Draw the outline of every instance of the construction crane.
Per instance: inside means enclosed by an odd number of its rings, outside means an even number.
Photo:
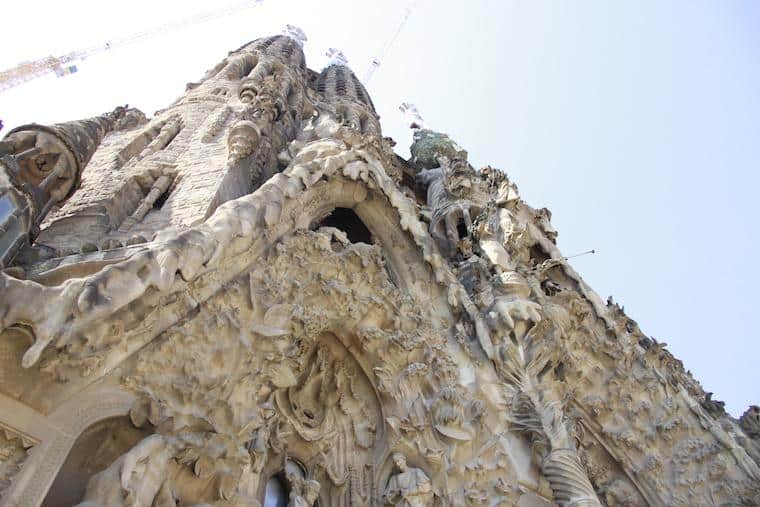
[[[103,44],[65,54],[57,57],[49,56],[34,61],[22,63],[13,68],[0,72],[0,92],[15,87],[24,83],[51,73],[61,77],[77,72],[76,62],[102,52],[128,45],[189,26],[202,23],[238,12],[242,10],[260,5],[265,0],[243,0],[227,6],[203,12],[199,14],[134,34],[110,41]]]
[[[379,51],[376,56],[372,61],[362,80],[363,85],[367,85],[369,81],[392,47],[406,24],[418,0],[410,0],[405,8],[402,16],[396,28],[391,37],[387,40],[385,44]]]

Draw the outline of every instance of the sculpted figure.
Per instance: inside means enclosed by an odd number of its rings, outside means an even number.
[[[170,451],[166,441],[159,435],[150,435],[113,463],[110,467],[92,476],[88,483],[81,507],[129,506],[136,507],[150,507],[154,505],[170,505],[174,502],[167,484],[168,466]]]
[[[421,469],[408,466],[404,455],[396,452],[393,456],[394,463],[398,469],[399,473],[391,477],[385,492],[384,497],[387,505],[402,507],[425,507],[433,505],[433,495],[431,482],[427,475]]]
[[[739,435],[738,439],[741,444],[756,463],[760,464],[760,407],[753,405],[748,408],[739,419],[739,425],[746,435]]]
[[[269,448],[269,443],[270,431],[269,427],[265,424],[257,430],[256,434],[249,444],[249,452],[250,462],[244,468],[241,476],[239,489],[243,495],[253,498],[258,492],[260,477],[266,461]]]
[[[605,499],[608,505],[617,505],[623,507],[638,507],[640,504],[638,495],[631,485],[621,479],[615,479],[605,487]]]
[[[291,475],[289,477],[292,488],[289,497],[288,507],[312,507],[318,498],[320,487],[320,483],[315,480],[306,480],[297,476]]]

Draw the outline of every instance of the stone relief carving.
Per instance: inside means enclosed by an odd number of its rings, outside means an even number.
[[[21,436],[11,431],[0,428],[0,499],[2,499],[2,492],[9,487],[13,477],[17,474],[27,457],[32,442],[28,442]]]
[[[235,161],[242,159],[252,154],[257,146],[260,138],[259,130],[255,123],[245,120],[236,123],[229,131],[228,143],[229,155],[230,160]]]
[[[614,301],[602,302],[558,253],[550,211],[527,206],[506,174],[491,167],[474,170],[465,151],[444,134],[417,128],[409,162],[399,158],[382,132],[368,92],[346,66],[333,64],[319,74],[306,68],[299,41],[280,36],[256,40],[233,53],[141,132],[111,133],[104,141],[108,164],[151,175],[145,200],[134,211],[141,219],[173,184],[218,164],[223,174],[244,174],[240,197],[222,204],[216,184],[203,205],[215,200],[208,218],[130,245],[108,237],[113,256],[84,251],[81,258],[17,266],[0,274],[0,330],[27,339],[21,364],[40,379],[40,388],[14,391],[25,404],[38,392],[52,411],[58,398],[75,399],[86,384],[101,380],[120,384],[139,398],[129,414],[134,425],[152,433],[90,479],[81,505],[260,505],[271,478],[283,478],[289,486],[289,505],[515,505],[549,503],[564,505],[752,505],[758,501],[760,428],[757,406],[733,421],[660,342],[646,336]],[[1,445],[0,486],[6,486],[24,455],[16,439]],[[174,159],[199,142],[203,143],[204,160],[191,160],[188,169]],[[122,112],[118,128],[134,129],[145,121],[141,114]],[[327,221],[339,208],[354,214],[358,223]],[[3,164],[40,155],[14,148]],[[175,184],[172,196],[187,206],[187,189]],[[0,192],[21,188],[0,178]],[[368,230],[362,240],[355,239],[357,223]]]
[[[291,490],[289,497],[288,507],[312,507],[318,498],[320,487],[320,482],[313,480],[306,480],[300,477],[292,475],[289,478],[291,485]]]
[[[408,466],[405,455],[399,453],[394,453],[393,458],[394,465],[398,471],[396,474],[392,475],[384,492],[384,497],[387,505],[403,507],[428,507],[433,505],[433,494],[430,480],[427,476],[421,469]]]
[[[6,202],[0,215],[0,268],[9,266],[21,249],[30,246],[39,233],[39,227],[50,210],[70,198],[80,185],[82,173],[106,134],[115,129],[121,129],[134,123],[127,119],[134,117],[134,110],[119,106],[114,111],[94,118],[48,126],[33,124],[21,126],[10,131],[0,143],[0,197]]]
[[[232,110],[227,104],[221,108],[211,120],[202,138],[202,142],[209,143],[220,133],[232,114]]]
[[[507,235],[513,229],[508,212],[500,222],[493,206],[489,209],[483,201],[478,205],[472,201],[461,203],[464,197],[488,196],[488,192],[479,190],[485,185],[462,158],[453,165],[441,154],[452,148],[449,139],[422,132],[416,136],[430,158],[438,158],[440,173],[432,178],[424,172],[422,181],[428,180],[428,204],[433,210],[431,233],[436,237],[436,213],[442,213],[445,221],[449,256],[459,264],[459,278],[472,295],[490,329],[490,337],[486,341],[485,351],[494,362],[498,373],[505,379],[505,395],[511,410],[510,418],[515,428],[529,436],[542,469],[553,488],[555,500],[561,505],[600,505],[568,433],[559,400],[552,400],[546,390],[541,388],[537,375],[547,365],[550,348],[542,334],[553,334],[548,326],[542,324],[541,305],[529,299],[531,290],[524,278],[514,270],[514,265],[497,237]],[[469,242],[463,244],[461,236],[469,236],[474,232],[470,210],[485,209],[475,238],[485,243],[485,259],[475,256]],[[490,269],[495,269],[497,274],[489,278]],[[458,221],[463,221],[464,227],[457,228]],[[440,231],[437,236],[444,239]]]
[[[755,440],[760,439],[760,406],[752,405],[742,415],[739,421],[739,425],[744,431],[748,437]]]

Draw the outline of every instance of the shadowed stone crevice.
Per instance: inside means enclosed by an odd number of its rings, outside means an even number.
[[[321,227],[333,227],[344,232],[350,242],[355,243],[360,242],[370,244],[374,242],[370,231],[353,210],[346,208],[335,208],[331,213],[317,224],[314,229]]]

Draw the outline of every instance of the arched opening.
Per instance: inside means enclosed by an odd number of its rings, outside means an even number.
[[[264,502],[263,507],[287,507],[289,495],[289,488],[281,473],[269,479],[266,485]]]
[[[82,500],[89,478],[111,465],[115,460],[151,433],[147,430],[135,428],[126,415],[102,420],[87,428],[76,440],[45,498],[42,507],[52,507],[76,505]]]
[[[283,469],[279,471],[270,477],[266,484],[264,498],[263,507],[287,507],[293,487],[293,482],[297,483],[295,491],[297,495],[299,491],[298,483],[303,488],[303,483],[306,479],[306,473],[304,467],[299,463],[291,458],[287,458]]]
[[[367,227],[351,208],[342,208],[338,207],[333,210],[333,212],[316,225],[313,229],[321,227],[333,227],[342,231],[347,235],[349,241],[353,243],[361,243],[373,244],[372,234]]]
[[[538,243],[537,243],[530,247],[530,255],[531,261],[534,266],[538,266],[538,265],[551,258]]]

